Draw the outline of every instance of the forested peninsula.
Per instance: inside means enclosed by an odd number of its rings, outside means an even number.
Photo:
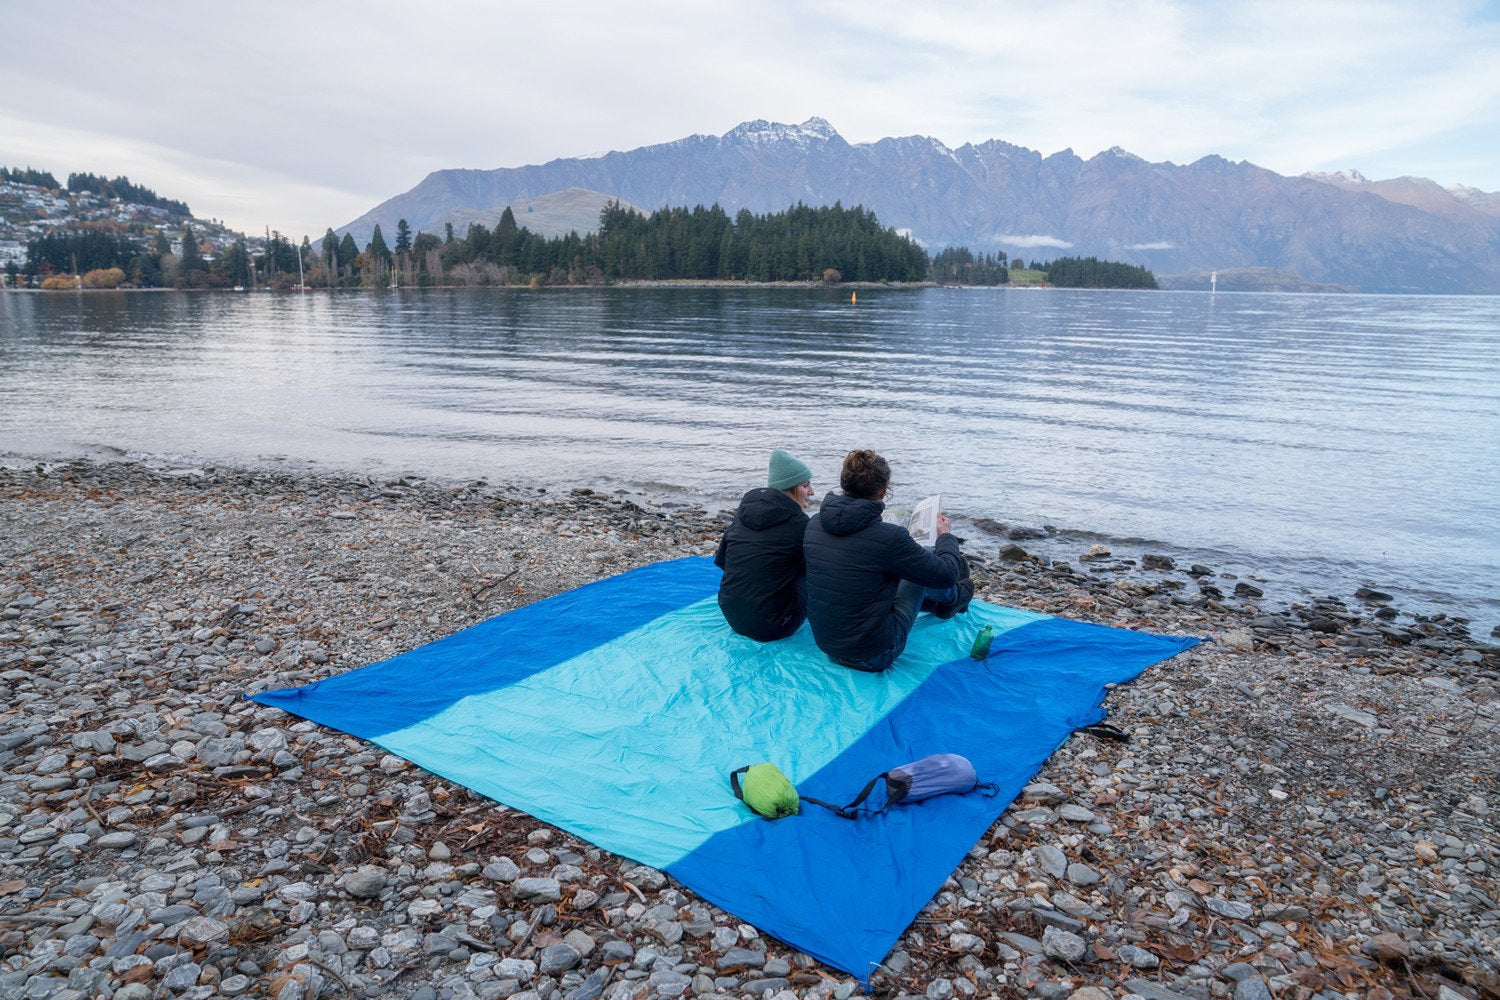
[[[884,225],[865,207],[796,205],[778,213],[728,212],[719,206],[668,207],[646,214],[613,201],[601,211],[595,231],[547,238],[519,224],[507,207],[492,230],[477,221],[459,235],[449,224],[441,234],[416,232],[402,219],[389,243],[378,224],[365,247],[329,229],[321,240],[297,243],[273,230],[263,239],[204,237],[187,215],[187,206],[120,178],[78,174],[69,176],[69,188],[117,201],[140,200],[172,220],[153,229],[87,222],[35,236],[26,244],[24,261],[7,264],[7,285],[48,289],[101,288],[253,289],[505,286],[599,286],[622,282],[689,281],[840,283],[1045,284],[1068,287],[1156,288],[1155,278],[1143,268],[1088,259],[1061,258],[1049,263],[1008,259],[1005,253],[977,255],[964,247],[946,248],[933,257],[911,237]],[[51,176],[10,170],[4,179],[20,184],[55,184]]]

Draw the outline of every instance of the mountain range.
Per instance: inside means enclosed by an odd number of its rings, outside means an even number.
[[[862,205],[933,252],[951,245],[1027,258],[1091,255],[1143,265],[1164,277],[1222,273],[1257,276],[1254,287],[1332,287],[1371,292],[1500,293],[1500,195],[1413,178],[1370,181],[1354,171],[1288,177],[1252,164],[1210,155],[1188,164],[1152,163],[1117,147],[1083,160],[1068,149],[1048,155],[997,140],[951,148],[931,137],[911,136],[850,145],[827,121],[813,117],[797,126],[759,120],[743,123],[721,136],[694,135],[669,143],[514,168],[439,170],[344,227],[362,245],[378,222],[389,235],[402,217],[415,229],[441,233],[443,221],[497,217],[502,208],[575,189],[649,208],[716,203],[729,211],[776,212],[796,203]]]

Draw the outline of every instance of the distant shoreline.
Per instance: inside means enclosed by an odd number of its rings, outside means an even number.
[[[503,285],[451,285],[399,286],[395,288],[344,288],[308,287],[300,293],[460,290],[576,291],[619,288],[785,288],[841,290],[892,289],[913,289],[935,287],[1019,287],[1054,287],[1040,285],[1026,286],[943,285],[933,281],[913,282],[845,282],[830,284],[819,281],[778,281],[762,282],[721,279],[641,279],[598,284],[551,284],[532,288],[525,284]],[[232,289],[123,288],[82,288],[50,289],[5,287],[0,291],[46,295],[61,295],[81,293],[162,292],[248,294],[272,293],[282,295],[299,293],[297,289],[275,290],[263,288],[236,292]]]

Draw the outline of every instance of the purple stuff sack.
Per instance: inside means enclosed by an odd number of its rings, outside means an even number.
[[[885,781],[886,801],[876,813],[898,803],[913,803],[944,794],[963,794],[979,789],[985,790],[986,794],[994,794],[998,789],[993,784],[980,782],[972,763],[962,755],[947,753],[931,755],[891,769],[873,778],[848,805],[840,806],[803,796],[802,800],[827,807],[845,818],[854,818],[859,811],[858,807],[866,800],[881,780]]]
[[[962,794],[976,789],[980,784],[975,769],[969,760],[961,755],[948,753],[931,755],[889,770],[885,775],[888,803],[913,802],[944,794]]]

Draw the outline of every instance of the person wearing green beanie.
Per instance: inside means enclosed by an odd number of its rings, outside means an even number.
[[[767,486],[747,491],[718,547],[714,562],[724,571],[717,600],[732,630],[758,641],[774,641],[792,635],[805,621],[807,604],[806,573],[802,544],[808,519],[805,509],[814,494],[809,466],[784,450],[773,449],[768,465]]]

